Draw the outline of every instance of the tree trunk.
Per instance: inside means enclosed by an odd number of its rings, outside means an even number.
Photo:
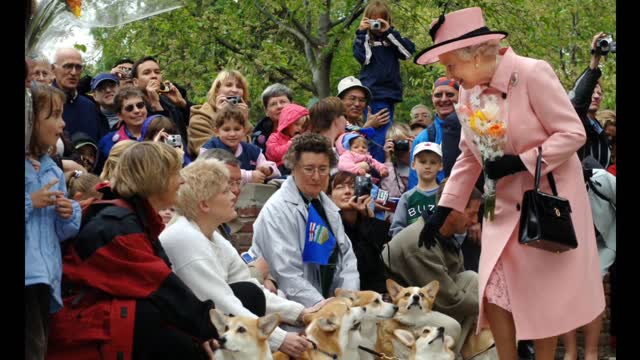
[[[321,99],[326,97],[331,96],[330,77],[330,73],[333,54],[328,54],[330,55],[325,56],[317,61],[318,66],[312,69],[313,77],[313,82],[317,90],[317,94],[313,94]]]

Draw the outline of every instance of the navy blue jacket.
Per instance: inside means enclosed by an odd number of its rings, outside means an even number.
[[[241,142],[240,145],[242,148],[242,153],[237,158],[241,163],[241,169],[246,170],[256,170],[257,160],[261,153],[261,150],[258,146],[244,142]],[[214,136],[202,146],[204,149],[208,149],[217,148],[226,150],[235,155],[235,151],[234,151],[222,142],[218,137]]]
[[[377,37],[367,30],[357,30],[355,39],[352,46],[354,56],[359,63],[363,66],[360,73],[359,78],[363,84],[371,90],[373,96],[373,100],[378,101],[385,100],[395,102],[402,102],[403,88],[400,72],[399,59],[405,60],[410,59],[415,51],[415,45],[411,40],[402,37],[398,31],[391,27],[379,37]]]
[[[108,123],[98,116],[99,111],[94,102],[84,96],[77,93],[73,94],[66,93],[67,99],[63,107],[63,119],[65,123],[65,129],[71,137],[78,132],[83,132],[90,136],[96,143],[109,131]],[[55,79],[51,86],[58,88]]]

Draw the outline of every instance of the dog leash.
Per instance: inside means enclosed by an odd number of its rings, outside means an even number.
[[[317,351],[335,360],[339,359],[337,354],[330,353],[319,348],[317,344],[313,341],[309,339],[305,339],[312,344],[314,352],[315,351]]]
[[[400,360],[400,359],[394,356],[389,356],[383,353],[380,353],[366,347],[362,346],[358,346],[359,349],[371,354],[381,359],[386,360]]]

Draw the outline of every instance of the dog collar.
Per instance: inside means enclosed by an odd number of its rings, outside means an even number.
[[[380,353],[378,352],[363,346],[358,346],[359,349],[371,354],[381,359],[386,360],[400,360],[400,359],[394,356],[389,356],[383,353]]]
[[[313,341],[309,339],[306,340],[308,341],[312,344],[314,352],[315,351],[317,351],[331,358],[332,359],[336,360],[338,359],[338,355],[336,354],[330,353],[323,350],[319,348],[317,344]]]

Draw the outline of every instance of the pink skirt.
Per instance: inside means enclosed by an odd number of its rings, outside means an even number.
[[[503,267],[500,259],[499,258],[489,278],[485,291],[485,297],[488,302],[496,305],[510,312],[512,312],[507,285],[505,279]]]

